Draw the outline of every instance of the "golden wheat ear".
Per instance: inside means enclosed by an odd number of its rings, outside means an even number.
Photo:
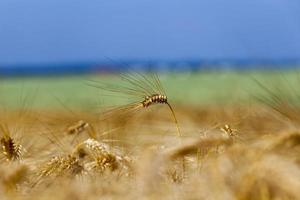
[[[168,98],[159,78],[157,74],[151,74],[147,76],[143,74],[139,73],[131,73],[127,74],[121,74],[121,76],[123,83],[118,85],[103,83],[95,81],[91,81],[88,85],[101,89],[110,93],[124,95],[129,96],[135,98],[134,102],[129,104],[118,107],[114,109],[110,109],[108,112],[104,112],[103,115],[119,115],[119,114],[123,115],[124,113],[129,114],[133,114],[142,109],[147,108],[156,104],[167,104],[167,105],[171,112],[177,129],[177,136],[180,137],[181,133],[178,121],[174,110],[168,101]]]
[[[123,155],[123,154],[120,150],[105,143],[97,141],[97,140],[90,138],[89,138],[76,146],[72,154],[74,156],[89,162],[88,163],[87,171],[91,171],[98,172],[102,173],[107,170],[113,171],[120,170],[118,171],[124,173],[129,173],[131,169],[130,170],[130,165],[131,159],[128,157]]]
[[[5,157],[7,161],[12,161],[21,159],[23,149],[22,145],[18,144],[11,136],[10,132],[7,126],[1,125],[0,126],[0,130],[2,134],[1,140],[0,141],[2,148],[2,152]]]

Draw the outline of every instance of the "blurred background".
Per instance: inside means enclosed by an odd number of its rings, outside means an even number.
[[[21,93],[34,96],[38,99],[38,105],[42,106],[53,105],[53,96],[57,96],[72,105],[77,106],[98,101],[97,91],[85,84],[86,80],[100,78],[112,81],[115,77],[110,74],[127,70],[155,71],[159,73],[168,93],[178,103],[187,102],[197,104],[232,102],[234,100],[245,101],[258,90],[257,85],[253,84],[253,79],[273,80],[284,75],[293,85],[298,78],[295,72],[300,65],[300,2],[296,0],[254,0],[250,1],[228,0],[191,0],[185,1],[173,0],[157,1],[143,0],[111,1],[93,0],[87,1],[67,0],[46,0],[42,1],[32,0],[23,1],[11,0],[0,0],[0,74],[2,82],[1,87],[3,97],[7,103],[14,105]]]

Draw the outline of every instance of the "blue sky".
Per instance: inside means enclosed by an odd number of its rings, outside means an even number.
[[[151,60],[160,59],[164,60],[197,59],[221,59],[225,58],[236,59],[281,59],[300,58],[300,0],[253,0],[249,1],[233,0],[165,0],[161,1],[149,0],[91,0],[87,1],[71,0],[0,0],[0,65],[36,64],[76,62],[97,62],[109,57],[113,59],[134,59]]]

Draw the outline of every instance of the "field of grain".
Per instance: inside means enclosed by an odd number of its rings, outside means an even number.
[[[296,86],[297,74],[291,72],[276,74],[269,73],[264,74],[253,72],[249,74],[241,73],[194,75],[162,75],[161,79],[179,124],[181,134],[178,134],[174,118],[166,104],[153,105],[133,113],[111,107],[115,105],[126,105],[133,100],[120,94],[116,94],[118,100],[92,87],[83,88],[77,78],[66,79],[72,84],[61,83],[63,78],[55,81],[44,79],[27,79],[3,80],[0,119],[1,150],[0,155],[0,199],[79,199],[246,199],[300,199],[300,140],[298,99]],[[116,77],[105,77],[80,78],[84,82],[93,79],[119,84]]]

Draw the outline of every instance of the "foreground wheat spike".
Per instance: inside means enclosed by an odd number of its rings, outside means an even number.
[[[116,150],[111,148],[111,147],[104,143],[99,142],[94,139],[90,138],[79,144],[78,145],[73,153],[74,156],[78,156],[80,158],[86,158],[85,160],[89,160],[85,157],[89,157],[92,161],[88,163],[88,171],[95,170],[99,172],[103,172],[108,169],[112,171],[118,170],[128,172],[129,170],[129,164],[127,164],[131,161],[128,157],[121,155],[121,153],[116,151]]]
[[[2,133],[2,136],[0,141],[2,146],[2,152],[5,157],[6,157],[7,161],[11,161],[20,159],[21,158],[22,150],[22,145],[16,143],[14,139],[10,136],[10,133],[8,127],[1,125],[0,124],[0,129]]]
[[[181,137],[181,133],[177,118],[173,109],[171,105],[168,100],[168,98],[159,78],[156,74],[152,74],[148,76],[138,73],[133,73],[131,74],[121,75],[124,82],[124,84],[118,86],[118,85],[109,84],[101,83],[94,81],[90,85],[110,92],[115,93],[119,93],[131,96],[140,99],[139,101],[131,104],[125,105],[115,109],[110,110],[109,112],[119,111],[119,113],[123,113],[134,112],[142,108],[147,108],[150,106],[157,104],[166,104],[170,110],[174,119],[176,125],[177,131],[178,136]]]
[[[42,178],[44,177],[53,176],[55,177],[65,175],[69,175],[73,176],[79,174],[83,171],[83,166],[82,166],[77,158],[71,155],[66,155],[68,156],[56,156],[51,159],[41,167],[40,171],[38,172],[38,176]]]

